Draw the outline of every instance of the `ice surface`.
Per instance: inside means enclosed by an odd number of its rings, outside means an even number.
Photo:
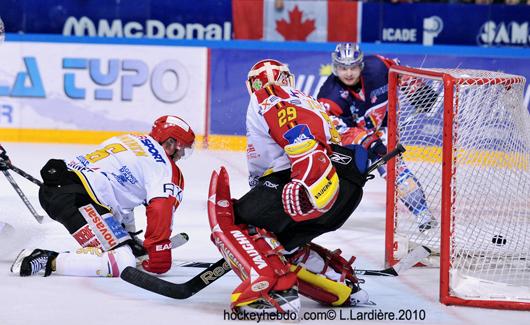
[[[0,222],[7,222],[15,228],[15,233],[0,233],[0,324],[73,324],[77,325],[114,324],[138,325],[179,324],[224,324],[223,312],[228,310],[230,294],[240,281],[232,272],[189,299],[180,301],[158,295],[133,286],[117,278],[85,278],[58,276],[22,278],[9,274],[10,265],[20,249],[37,247],[61,251],[76,249],[76,244],[61,225],[48,219],[41,226],[36,222],[3,175],[0,175]],[[426,320],[404,321],[400,323],[438,324],[527,324],[530,318],[529,312],[503,311],[441,305],[438,301],[438,269],[413,269],[395,278],[365,277],[366,282],[363,287],[377,304],[374,309],[398,314],[400,310],[425,310]],[[232,195],[237,198],[248,190],[246,171],[245,153],[196,150],[190,158],[179,163],[185,178],[184,200],[177,212],[173,227],[175,232],[188,232],[191,241],[173,251],[173,259],[195,261],[217,261],[221,256],[210,240],[206,209],[207,190],[211,171],[224,165],[230,174]],[[367,184],[363,201],[347,223],[337,232],[319,237],[316,242],[331,249],[341,248],[345,256],[357,255],[355,265],[359,268],[383,268],[384,236],[385,183],[379,177]],[[4,143],[14,165],[38,177],[40,168],[49,158],[69,158],[75,154],[88,152],[92,146]],[[164,279],[176,282],[184,282],[201,270],[190,268],[174,268]],[[44,213],[38,203],[36,186],[15,174],[15,179],[40,212]],[[329,309],[302,297],[302,311],[325,311]],[[136,214],[139,229],[145,227],[144,211],[139,208]],[[360,311],[369,311],[373,308],[364,307],[352,309],[354,314]],[[389,321],[366,321],[370,324],[392,323]],[[319,324],[325,321],[302,321]],[[342,316],[349,315],[349,311],[345,309]]]

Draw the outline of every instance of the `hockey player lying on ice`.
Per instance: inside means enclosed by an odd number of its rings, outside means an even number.
[[[172,260],[170,239],[173,214],[181,201],[185,181],[175,162],[190,153],[196,137],[188,124],[177,116],[162,116],[155,121],[150,134],[127,134],[108,139],[91,153],[80,155],[69,161],[52,159],[42,168],[41,173],[44,183],[39,192],[40,203],[51,218],[61,223],[81,246],[77,251],[61,253],[40,249],[21,251],[10,270],[21,276],[29,276],[44,270],[44,277],[54,273],[65,275],[115,277],[127,266],[136,266],[135,257],[149,255],[142,265],[145,270],[155,273],[165,273],[170,269]],[[146,204],[147,226],[143,245],[136,236],[133,209],[142,204]]]
[[[314,99],[293,88],[294,79],[287,66],[275,60],[264,60],[255,64],[249,71],[247,85],[251,96],[246,118],[247,136],[247,156],[251,190],[238,200],[231,200],[227,170],[213,173],[210,186],[209,215],[213,242],[243,282],[232,292],[231,307],[237,311],[274,312],[298,312],[300,308],[299,293],[328,306],[350,306],[368,302],[368,294],[359,287],[359,282],[352,269],[353,258],[348,261],[340,255],[340,251],[331,251],[310,241],[320,235],[340,228],[360,203],[366,179],[363,175],[367,166],[367,151],[360,146],[341,147],[339,135],[331,123],[322,105]]]

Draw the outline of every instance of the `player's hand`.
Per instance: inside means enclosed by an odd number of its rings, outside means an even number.
[[[8,156],[7,155],[5,150],[0,144],[0,171],[8,170],[9,168],[9,164],[11,163]]]
[[[315,208],[313,204],[309,198],[308,193],[303,185],[298,181],[291,181],[284,186],[282,193],[282,200],[284,208],[284,211],[292,217],[307,218],[311,218],[313,215],[320,214]]]
[[[338,195],[339,183],[338,176],[329,158],[321,146],[315,142],[315,146],[309,150],[297,155],[289,155],[292,164],[291,171],[291,181],[284,186],[282,193],[282,201],[285,212],[298,222],[307,220],[319,217],[323,213],[329,210],[334,203]]]
[[[387,152],[387,148],[380,139],[376,141],[375,141],[368,150],[369,159],[373,160],[374,159],[378,159],[385,155]]]
[[[9,161],[6,161],[2,159],[0,159],[0,171],[4,171],[9,169],[8,165]]]
[[[146,248],[148,255],[148,260],[143,261],[142,264],[143,267],[146,271],[159,274],[166,273],[171,267],[171,243],[169,239],[163,241]]]
[[[379,158],[386,154],[387,150],[386,146],[383,143],[380,137],[378,132],[372,132],[365,135],[362,139],[360,143],[368,152],[369,158],[371,160]]]

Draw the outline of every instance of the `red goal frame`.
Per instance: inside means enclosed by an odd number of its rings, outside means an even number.
[[[442,161],[441,218],[440,253],[440,276],[439,299],[441,303],[448,305],[459,305],[488,308],[523,310],[530,310],[530,303],[489,300],[467,300],[451,296],[449,288],[449,279],[451,243],[451,225],[454,209],[452,204],[454,196],[452,185],[455,173],[453,163],[453,125],[454,113],[453,102],[458,108],[458,93],[455,97],[455,85],[473,84],[477,85],[488,84],[503,84],[507,85],[524,82],[524,78],[520,77],[506,78],[471,78],[459,79],[447,73],[400,66],[393,66],[389,72],[388,107],[388,151],[393,150],[396,146],[397,114],[398,76],[402,74],[439,80],[443,82],[444,96]],[[397,198],[395,189],[396,177],[396,163],[394,158],[388,162],[387,175],[386,226],[385,243],[385,261],[387,267],[392,266],[398,262],[394,257],[394,228]]]

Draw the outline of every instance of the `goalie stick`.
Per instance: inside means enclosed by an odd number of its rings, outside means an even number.
[[[408,254],[405,258],[401,260],[392,267],[381,270],[355,269],[353,270],[356,275],[379,276],[397,276],[401,273],[409,269],[424,258],[430,255],[431,250],[426,247],[422,246],[418,246]],[[178,261],[173,261],[174,265],[178,267],[199,268],[207,268],[213,264],[208,262]]]
[[[176,266],[187,267],[206,267],[206,269],[186,282],[182,283],[173,283],[162,279],[132,267],[125,268],[120,277],[125,281],[141,288],[164,296],[180,300],[189,298],[220,278],[232,269],[224,259],[221,259],[213,264],[200,262],[186,262]],[[397,276],[419,262],[430,254],[430,250],[423,246],[418,246],[393,267],[382,270],[354,270],[356,274],[361,275],[384,276]]]
[[[222,258],[215,263],[210,265],[203,271],[188,281],[183,283],[173,283],[159,278],[155,276],[132,267],[126,267],[119,276],[125,281],[146,290],[151,291],[164,296],[176,299],[187,299],[212,283],[231,270],[230,266]],[[408,259],[407,264],[400,267],[399,271],[394,268],[391,268],[379,271],[369,270],[358,270],[358,272],[364,271],[366,275],[376,275],[397,276],[409,264],[408,268],[420,261],[425,253],[429,254],[425,248],[423,253],[419,250],[413,250],[403,261]],[[395,156],[405,151],[405,149],[401,144],[397,144],[396,148],[382,157],[369,167],[365,175],[369,174]]]

